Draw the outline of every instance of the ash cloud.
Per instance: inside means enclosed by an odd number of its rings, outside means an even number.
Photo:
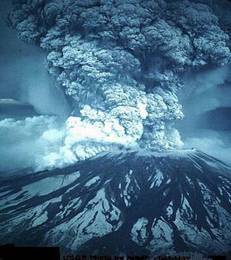
[[[71,103],[72,116],[63,124],[62,143],[56,152],[44,156],[56,164],[62,164],[62,157],[66,163],[91,155],[108,148],[113,144],[133,145],[152,150],[175,149],[182,147],[184,141],[189,144],[186,139],[191,137],[191,132],[200,128],[197,120],[202,114],[225,104],[230,105],[226,96],[229,92],[228,88],[221,93],[217,87],[226,81],[231,59],[230,44],[230,29],[231,19],[226,10],[231,10],[231,2],[222,0],[218,6],[217,1],[197,0],[192,1],[148,0],[105,1],[101,0],[80,1],[76,0],[15,0],[9,18],[11,26],[16,29],[19,38],[25,42],[39,45],[47,54],[47,69],[55,84]],[[59,111],[65,107],[60,96],[49,92],[49,80],[46,75],[42,89],[38,80],[28,76],[26,85],[35,85],[39,93],[29,88],[24,96],[41,111],[48,111],[54,101],[53,109]],[[94,135],[78,138],[78,133],[82,133],[84,129],[93,129]],[[176,123],[184,117],[185,112],[185,119],[179,127]],[[105,136],[108,143],[101,142]],[[189,94],[188,98],[180,98]],[[39,102],[44,99],[44,103]]]
[[[182,74],[195,70],[200,70],[209,65],[222,66],[230,62],[229,35],[221,16],[217,7],[213,1],[166,1],[162,0],[150,1],[135,0],[121,1],[103,1],[98,0],[86,1],[60,0],[44,1],[19,1],[14,5],[14,9],[10,16],[12,25],[17,29],[20,38],[28,42],[35,42],[48,51],[48,59],[49,71],[54,77],[65,92],[72,100],[75,116],[86,105],[91,105],[92,109],[105,112],[114,118],[118,118],[127,135],[133,137],[144,147],[154,149],[172,149],[180,144],[179,135],[173,125],[175,121],[182,118],[181,106],[177,97],[179,90],[182,86]]]

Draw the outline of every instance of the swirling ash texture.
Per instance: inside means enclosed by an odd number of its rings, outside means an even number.
[[[195,0],[191,1],[183,0],[176,1],[164,0],[14,0],[13,9],[9,16],[10,23],[17,31],[20,38],[28,42],[35,42],[48,52],[47,59],[49,73],[57,80],[57,84],[67,95],[72,105],[73,112],[67,123],[67,129],[77,130],[91,127],[92,132],[96,133],[98,129],[101,134],[99,140],[93,135],[91,140],[110,142],[116,140],[120,143],[135,143],[139,146],[151,149],[174,149],[182,144],[179,133],[174,127],[175,121],[183,117],[182,108],[178,100],[178,93],[183,88],[187,88],[183,83],[182,78],[185,73],[192,73],[211,67],[219,67],[230,63],[231,59],[230,47],[231,21],[229,14],[231,2],[223,0]],[[70,144],[73,150],[75,141]]]

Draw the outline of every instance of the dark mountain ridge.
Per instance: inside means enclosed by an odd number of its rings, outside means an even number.
[[[0,244],[15,243],[19,245],[59,245],[65,250],[81,253],[106,255],[119,254],[151,254],[156,255],[186,251],[194,251],[206,254],[218,254],[231,251],[231,167],[214,158],[194,149],[187,150],[157,153],[152,153],[144,151],[125,151],[103,154],[62,169],[56,169],[19,177],[1,180],[0,199]]]

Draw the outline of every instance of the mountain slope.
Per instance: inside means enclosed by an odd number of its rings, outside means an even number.
[[[216,159],[196,150],[189,150],[165,153],[147,153],[143,151],[123,151],[101,155],[66,168],[42,172],[31,175],[1,181],[0,198],[0,243],[13,242],[20,245],[42,245],[47,244],[58,245],[66,249],[76,252],[102,254],[162,254],[186,251],[195,251],[205,253],[223,253],[231,250],[231,205],[231,168]]]

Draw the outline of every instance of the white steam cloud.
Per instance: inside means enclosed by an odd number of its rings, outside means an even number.
[[[0,151],[1,160],[0,167],[1,171],[35,167],[39,161],[41,161],[44,154],[56,150],[59,145],[61,145],[61,140],[58,130],[60,127],[55,117],[39,116],[40,117],[27,118],[23,120],[6,119],[0,121],[0,144],[1,142]]]
[[[28,118],[21,120],[7,119],[0,121],[0,141],[1,145],[0,149],[1,161],[0,169],[1,171],[25,168],[30,168],[35,171],[57,167],[62,167],[73,163],[79,160],[93,156],[100,152],[118,148],[118,146],[123,145],[133,148],[136,144],[136,139],[126,135],[124,128],[119,123],[118,119],[105,117],[103,124],[101,120],[104,114],[99,114],[87,105],[81,112],[81,117],[69,117],[64,124],[59,122],[57,117],[43,116]],[[14,164],[9,163],[13,158]]]

